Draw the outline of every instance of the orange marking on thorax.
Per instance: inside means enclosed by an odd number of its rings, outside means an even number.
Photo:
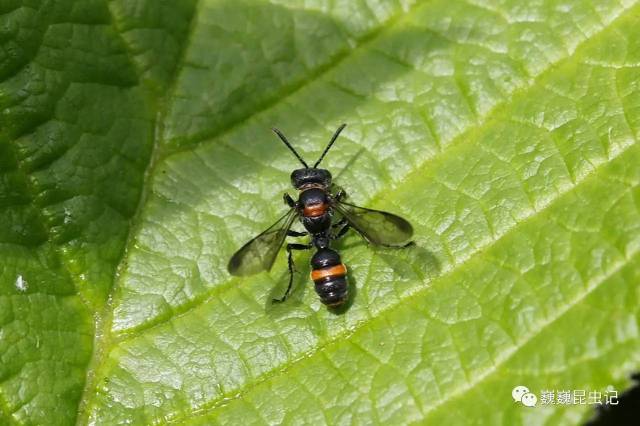
[[[306,217],[317,217],[322,215],[326,212],[327,208],[328,207],[326,203],[322,203],[320,204],[316,204],[305,206],[303,212],[303,216]]]
[[[316,270],[312,270],[311,275],[311,279],[314,281],[327,277],[342,276],[346,275],[347,271],[345,264],[340,264],[334,266]]]

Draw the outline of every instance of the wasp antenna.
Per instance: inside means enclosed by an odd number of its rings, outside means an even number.
[[[346,123],[343,123],[336,131],[325,149],[320,157],[316,162],[312,168],[316,168],[321,162],[338,137],[343,129],[346,127]]]
[[[307,164],[292,146],[290,143],[281,131],[274,127],[272,130],[283,142],[303,165],[305,168],[309,168]]]

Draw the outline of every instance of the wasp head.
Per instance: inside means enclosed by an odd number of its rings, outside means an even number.
[[[305,188],[314,186],[321,187],[325,189],[329,188],[331,186],[332,178],[331,174],[327,169],[311,168],[302,168],[293,171],[291,175],[291,182],[294,188],[300,190]]]

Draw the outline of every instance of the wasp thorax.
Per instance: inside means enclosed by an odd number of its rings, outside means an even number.
[[[308,168],[301,168],[293,171],[291,175],[291,182],[294,188],[299,189],[309,186],[320,186],[324,188],[328,188],[331,185],[332,179],[331,173],[326,169]]]

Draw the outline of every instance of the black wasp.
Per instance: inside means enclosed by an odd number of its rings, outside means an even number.
[[[240,276],[254,274],[271,268],[284,241],[287,236],[298,237],[310,235],[312,240],[308,244],[290,243],[286,245],[288,256],[289,282],[285,293],[281,299],[274,299],[274,303],[286,300],[292,288],[294,265],[292,257],[292,250],[305,250],[315,248],[316,252],[311,259],[312,272],[311,277],[315,284],[315,289],[323,304],[334,307],[343,304],[348,298],[348,288],[346,278],[347,270],[336,251],[330,248],[330,242],[345,235],[350,228],[354,229],[368,242],[375,245],[393,247],[405,247],[413,232],[411,224],[403,218],[387,212],[363,208],[345,202],[346,193],[332,185],[332,175],[328,170],[317,168],[346,125],[342,124],[337,130],[315,164],[310,168],[279,129],[272,129],[305,167],[293,171],[291,175],[291,183],[299,193],[297,202],[288,194],[284,193],[284,201],[290,208],[276,223],[241,247],[230,259],[227,270],[233,275]],[[298,232],[290,229],[296,217],[300,219],[307,232]]]

